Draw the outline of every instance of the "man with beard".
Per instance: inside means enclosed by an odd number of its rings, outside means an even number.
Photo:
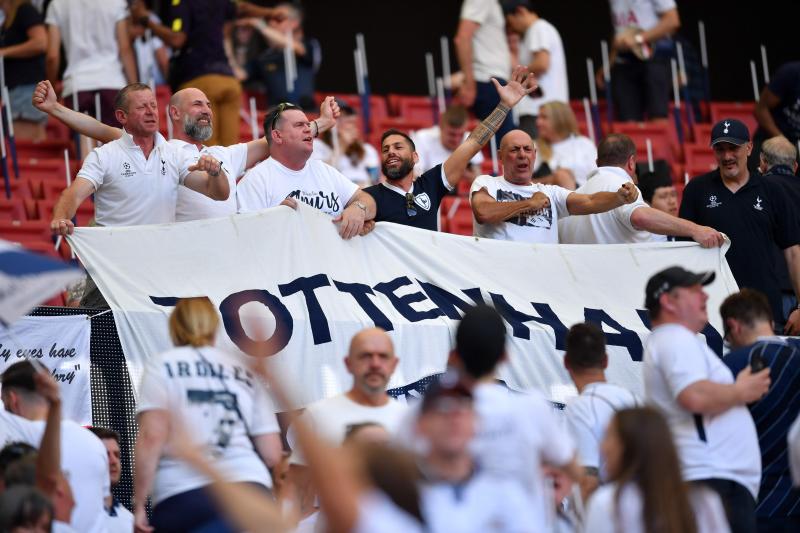
[[[800,335],[800,309],[796,308],[786,316],[783,311],[778,254],[774,253],[775,246],[782,250],[795,293],[800,295],[800,225],[795,207],[791,204],[792,193],[779,183],[749,171],[746,163],[753,147],[746,124],[734,119],[723,119],[712,127],[711,144],[719,168],[694,178],[685,187],[679,213],[680,217],[711,227],[730,236],[731,246],[726,255],[732,273],[739,287],[756,289],[764,293],[769,299],[775,321],[776,332],[791,335]]]
[[[517,66],[514,71],[510,82],[502,87],[496,80],[492,80],[500,97],[500,102],[495,109],[445,161],[425,172],[415,180],[413,168],[419,159],[413,140],[403,132],[394,129],[384,132],[381,139],[382,171],[387,180],[364,190],[374,198],[377,209],[375,221],[386,221],[434,231],[438,229],[438,211],[442,198],[457,186],[471,160],[497,131],[514,105],[536,88],[536,81],[525,66]]]
[[[269,156],[269,146],[265,138],[226,147],[220,146],[207,146],[203,143],[211,138],[213,131],[213,115],[209,100],[201,90],[194,88],[185,88],[174,93],[170,100],[169,119],[173,124],[174,138],[168,142],[193,155],[209,154],[221,162],[227,173],[231,194],[226,201],[215,201],[185,187],[179,188],[176,207],[175,221],[185,221],[227,216],[237,213],[236,181],[247,169]],[[58,103],[55,92],[49,81],[42,81],[37,85],[32,97],[33,105],[38,109],[56,118],[75,131],[104,143],[109,143],[122,137],[123,130],[105,125],[88,115],[76,112]],[[321,117],[316,120],[318,132],[323,132],[334,126],[340,110],[333,97],[328,97],[323,102],[320,109]]]

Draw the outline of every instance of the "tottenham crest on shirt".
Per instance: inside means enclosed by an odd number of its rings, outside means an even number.
[[[431,199],[427,193],[424,192],[414,197],[414,202],[426,211],[429,211],[431,207]]]

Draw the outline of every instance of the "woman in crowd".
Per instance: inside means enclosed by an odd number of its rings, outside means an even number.
[[[543,104],[540,108],[536,122],[539,136],[535,141],[537,152],[534,167],[534,177],[546,183],[555,184],[572,190],[585,184],[588,175],[596,166],[597,152],[594,143],[587,137],[580,135],[576,118],[570,106],[565,102],[554,101]]]
[[[139,429],[136,448],[134,516],[136,531],[150,531],[145,508],[147,498],[152,492],[153,502],[152,526],[158,531],[187,531],[224,524],[207,492],[208,479],[177,458],[167,441],[172,431],[170,412],[192,422],[192,437],[202,448],[210,464],[224,474],[229,482],[249,485],[267,494],[272,485],[267,467],[275,466],[281,458],[280,430],[268,394],[259,380],[238,357],[212,347],[220,321],[215,309],[207,297],[179,300],[169,320],[169,332],[176,348],[152,358],[144,372],[137,414]]]
[[[678,456],[669,427],[661,414],[650,407],[619,410],[610,423],[600,447],[606,462],[607,476],[612,482],[599,488],[589,500],[585,530],[594,533],[724,533],[730,530],[718,496],[707,488],[692,486],[683,481]]]
[[[364,187],[372,184],[377,180],[380,161],[376,148],[362,140],[362,130],[359,124],[359,117],[353,108],[343,102],[338,102],[341,112],[341,116],[337,122],[336,131],[332,130],[324,133],[314,143],[312,158],[321,159],[337,169],[345,176],[358,185]],[[334,134],[338,135],[336,141],[332,138]]]

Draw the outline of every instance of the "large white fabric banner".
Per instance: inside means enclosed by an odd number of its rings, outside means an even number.
[[[648,322],[643,307],[646,280],[660,269],[677,264],[693,270],[714,270],[718,279],[708,287],[711,324],[705,334],[710,345],[721,351],[719,305],[726,295],[738,289],[720,249],[705,250],[693,243],[625,245],[531,245],[464,237],[381,223],[366,237],[343,241],[329,217],[302,204],[296,212],[286,206],[233,217],[176,224],[122,228],[79,228],[69,240],[111,306],[135,387],[145,359],[171,347],[166,322],[176,298],[206,295],[220,309],[224,325],[217,343],[232,348],[231,341],[245,352],[264,339],[252,338],[256,330],[286,340],[282,350],[270,358],[292,381],[304,404],[346,390],[352,384],[342,361],[354,332],[376,324],[391,333],[400,362],[389,386],[403,386],[443,370],[462,309],[478,300],[497,307],[509,326],[509,359],[498,375],[514,390],[538,388],[555,401],[574,391],[562,363],[565,334],[570,325],[586,319],[603,325],[609,345],[609,379],[641,393],[640,362]],[[251,321],[267,319],[271,325],[254,329]]]
[[[92,425],[92,413],[90,379],[90,348],[91,322],[86,315],[73,315],[71,316],[28,316],[17,319],[9,329],[0,327],[0,375],[12,364],[26,359],[37,360],[50,370],[53,377],[59,384],[62,398],[64,416],[82,425]]]

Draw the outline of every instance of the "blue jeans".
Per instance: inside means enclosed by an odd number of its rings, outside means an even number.
[[[476,82],[476,96],[472,109],[479,120],[485,119],[495,108],[499,104],[500,100],[499,96],[492,82]],[[500,141],[505,134],[515,128],[512,115],[510,111],[506,118],[498,130],[495,135],[498,149],[500,145]],[[501,85],[505,85],[507,80],[497,79]]]

